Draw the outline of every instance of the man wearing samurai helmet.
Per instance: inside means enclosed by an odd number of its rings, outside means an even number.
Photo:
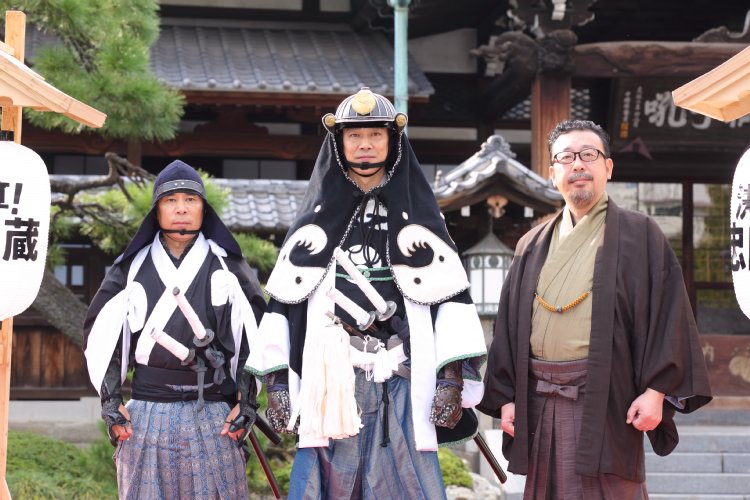
[[[442,498],[445,494],[436,451],[439,443],[457,443],[471,438],[476,431],[476,416],[471,409],[483,395],[478,371],[485,359],[486,349],[478,316],[467,290],[469,283],[434,196],[403,131],[408,119],[385,98],[365,88],[341,102],[335,113],[322,118],[327,132],[300,210],[289,231],[265,290],[272,296],[259,331],[263,348],[252,351],[248,364],[252,372],[266,379],[269,405],[267,416],[277,431],[299,433],[299,447],[292,470],[289,498]]]
[[[102,415],[113,444],[117,446],[115,454],[120,498],[245,498],[247,489],[244,454],[239,447],[255,420],[257,386],[253,376],[243,368],[265,307],[262,292],[235,239],[206,200],[205,187],[198,172],[178,159],[166,167],[155,180],[151,209],[124,253],[116,259],[91,304],[84,324],[84,347],[89,375],[102,400]],[[133,368],[132,398],[124,407],[121,388],[129,368]]]

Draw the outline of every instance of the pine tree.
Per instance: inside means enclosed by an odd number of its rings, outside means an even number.
[[[159,27],[158,4],[157,0],[0,0],[0,20],[4,21],[5,11],[20,10],[27,14],[27,31],[38,28],[44,35],[45,44],[35,48],[26,62],[49,83],[71,96],[107,114],[106,124],[95,132],[109,139],[162,141],[174,138],[186,102],[181,94],[158,80],[149,67],[150,46],[157,40]],[[52,182],[52,191],[64,195],[52,203],[51,244],[84,236],[105,252],[115,255],[122,251],[150,206],[152,175],[113,153],[106,153],[110,173],[106,177],[74,182],[59,180]],[[80,326],[87,306],[61,284],[48,270],[33,307],[62,332],[77,342],[81,342]],[[272,244],[253,235],[241,235],[238,239],[250,265],[268,271],[275,261],[276,249]],[[24,118],[37,126],[73,134],[82,132],[86,127],[59,114],[24,109]],[[63,261],[64,255],[59,246],[50,245],[47,263],[48,269]],[[226,194],[216,193],[213,202],[220,206]],[[102,192],[107,185],[113,189]],[[135,183],[124,182],[127,177]]]
[[[97,133],[112,139],[168,140],[174,137],[184,108],[184,96],[158,80],[149,67],[149,49],[157,39],[159,27],[158,4],[156,0],[0,0],[0,14],[4,17],[6,10],[21,10],[27,14],[27,29],[39,29],[49,41],[34,50],[28,63],[51,84],[71,96],[107,114],[106,124]],[[68,133],[77,133],[86,128],[61,114],[24,111],[32,124],[48,129],[58,129]]]

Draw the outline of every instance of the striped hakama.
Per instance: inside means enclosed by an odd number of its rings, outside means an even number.
[[[133,431],[131,438],[119,444],[115,453],[120,499],[240,499],[248,496],[245,462],[242,452],[230,437],[219,435],[230,407],[224,402],[207,402],[201,411],[196,411],[196,401],[162,403],[136,400],[130,400],[126,406],[130,414]]]
[[[529,425],[533,430],[524,500],[578,500],[582,499],[633,500],[648,499],[646,484],[627,480],[613,474],[603,474],[593,477],[576,474],[575,469],[577,443],[581,428],[587,369],[587,360],[551,362],[531,358],[530,364]]]

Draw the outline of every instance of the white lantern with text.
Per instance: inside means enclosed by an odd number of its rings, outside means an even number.
[[[743,154],[738,164],[734,176],[730,207],[730,262],[736,297],[739,305],[745,315],[750,319],[750,149]]]
[[[2,281],[0,288],[0,320],[19,314],[28,308],[37,296],[43,277],[48,245],[51,194],[48,172],[40,156],[30,149],[10,141],[0,141],[0,228],[0,274]]]

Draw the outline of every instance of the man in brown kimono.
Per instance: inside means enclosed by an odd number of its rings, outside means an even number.
[[[527,475],[525,499],[647,499],[643,432],[647,433],[656,454],[666,455],[675,448],[678,439],[673,412],[690,413],[712,400],[697,330],[679,264],[670,245],[655,222],[644,214],[619,208],[604,190],[613,170],[607,133],[591,121],[563,121],[549,134],[550,176],[567,204],[555,218],[532,229],[519,241],[511,268],[503,287],[485,379],[485,393],[478,410],[500,419],[504,433],[503,452],[508,459],[510,472]]]

